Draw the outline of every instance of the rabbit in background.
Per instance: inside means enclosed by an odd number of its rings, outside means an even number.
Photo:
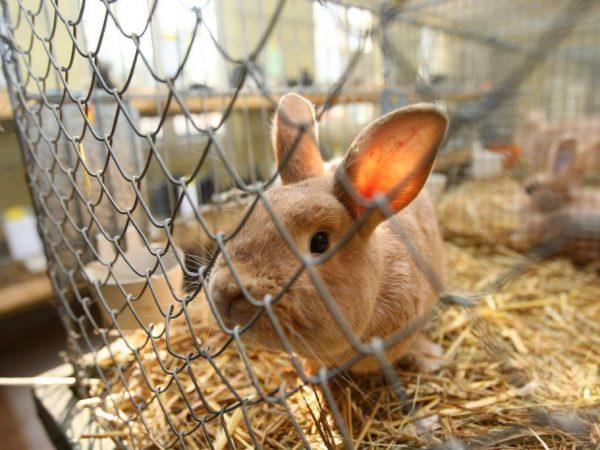
[[[439,279],[445,278],[443,243],[433,207],[423,188],[447,128],[447,118],[433,105],[419,104],[393,111],[369,124],[355,140],[337,169],[326,170],[318,146],[317,126],[313,105],[298,94],[287,94],[280,101],[273,123],[273,145],[282,183],[265,192],[269,207],[258,203],[239,232],[224,247],[243,289],[239,286],[224,256],[219,254],[209,279],[207,295],[222,326],[242,329],[245,342],[275,350],[285,350],[263,303],[267,294],[274,298],[270,306],[278,326],[295,352],[311,362],[331,367],[342,363],[356,353],[337,320],[341,318],[349,331],[365,344],[376,338],[384,339],[412,324],[434,307],[440,295],[414,259],[410,250],[416,250]],[[433,370],[441,364],[441,348],[427,339],[422,331],[414,331],[385,351],[391,363],[406,355],[413,355],[424,370]],[[330,298],[324,299],[305,268],[294,280],[301,266],[300,257],[316,262],[314,267]],[[383,195],[394,216],[390,219],[378,208],[366,213],[365,202]],[[377,370],[379,365],[375,357],[367,356],[353,366],[351,370],[366,372]],[[392,221],[400,225],[411,241],[411,248],[399,237]],[[361,227],[333,251],[357,221],[363,219]],[[293,245],[288,245],[272,217],[285,227]],[[254,306],[247,298],[248,293],[258,303]]]
[[[558,141],[567,136],[576,140],[581,151],[585,150],[587,160],[584,169],[584,175],[592,174],[600,172],[600,153],[597,146],[595,152],[589,150],[600,143],[600,117],[594,116],[580,117],[576,119],[565,120],[560,122],[551,122],[543,110],[531,110],[526,112],[521,129],[517,132],[516,143],[523,150],[522,159],[535,171],[545,171],[552,162],[552,150]]]
[[[522,209],[523,225],[514,234],[512,238],[514,244],[519,248],[527,248],[540,243],[548,245],[559,253],[569,255],[575,262],[584,263],[596,260],[600,257],[600,190],[583,186],[583,179],[590,166],[597,157],[600,142],[593,143],[589,147],[581,149],[580,141],[573,135],[567,132],[555,140],[550,149],[547,166],[544,172],[533,177],[525,183],[526,197]]]

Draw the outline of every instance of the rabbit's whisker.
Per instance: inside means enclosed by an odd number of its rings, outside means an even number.
[[[347,382],[351,386],[360,394],[366,399],[374,404],[378,402],[364,391],[352,378],[348,372],[343,372],[332,380],[335,382],[341,387],[341,383],[340,385],[336,378],[340,378]],[[293,334],[300,340],[303,342],[308,351],[310,351],[313,356],[314,360],[320,361],[320,360],[315,351],[323,350],[323,348],[316,348],[316,346],[309,344],[303,336],[291,327],[287,326],[288,331]],[[338,359],[334,359],[333,361],[335,364],[339,364],[343,362]]]

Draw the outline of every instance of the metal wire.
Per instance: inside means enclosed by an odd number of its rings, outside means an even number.
[[[115,3],[104,0],[97,46],[91,50],[83,44],[84,16],[91,0],[82,0],[75,14],[67,15],[56,0],[41,1],[32,9],[19,0],[12,6],[3,0],[0,41],[3,69],[39,226],[49,264],[49,275],[69,338],[70,359],[76,369],[80,395],[87,396],[86,379],[99,378],[105,387],[103,395],[112,403],[116,386],[123,385],[134,412],[118,419],[132,432],[137,422],[159,447],[187,447],[185,436],[202,433],[207,446],[213,447],[206,425],[219,420],[230,448],[235,447],[225,419],[227,414],[240,409],[253,446],[260,447],[249,410],[260,402],[278,407],[296,429],[299,446],[311,447],[286,400],[307,385],[320,386],[345,446],[352,449],[352,438],[331,390],[331,380],[365,358],[374,356],[401,403],[411,403],[385,351],[429,322],[435,311],[429,311],[392,335],[364,342],[352,330],[317,270],[341,248],[374,213],[383,212],[440,299],[441,308],[466,308],[479,325],[479,336],[494,357],[505,364],[509,382],[520,387],[525,381],[511,376],[510,354],[470,307],[542,259],[551,255],[566,241],[579,233],[571,228],[552,241],[533,249],[527,262],[496,279],[480,292],[459,295],[448,291],[389,208],[385,198],[366,199],[356,194],[343,170],[335,175],[365,211],[331,249],[319,258],[305,258],[264,193],[277,181],[278,171],[261,180],[253,166],[249,182],[240,174],[243,169],[219,136],[232,118],[235,105],[246,102],[246,89],[251,82],[268,109],[276,109],[277,97],[256,67],[289,5],[279,0],[265,22],[255,45],[239,58],[224,45],[204,17],[210,2],[190,7],[180,2],[194,20],[190,41],[181,49],[178,64],[169,75],[161,74],[144,44],[156,23],[159,0],[150,0],[139,33],[129,32],[116,13]],[[521,61],[476,102],[450,111],[451,125],[448,142],[516,96],[524,81],[551,56],[595,3],[582,0],[571,0],[528,48],[455,28],[452,33],[523,56]],[[333,367],[322,367],[316,374],[306,372],[273,308],[301,275],[307,275],[354,351],[353,356]],[[424,25],[412,16],[420,10],[409,2],[379,3],[372,27],[355,33],[361,45],[350,54],[340,76],[325,92],[316,119],[321,122],[343,95],[352,95],[349,83],[365,56],[365,42],[369,39],[378,44],[386,64],[409,81],[420,98],[434,103],[445,96],[413,66],[409,50],[393,36],[397,24]],[[253,298],[236,269],[235,258],[227,252],[227,244],[239,234],[255,209],[262,205],[298,263],[291,278],[265,298]],[[205,32],[222,62],[239,70],[233,89],[222,96],[224,102],[218,122],[211,126],[199,122],[189,105],[190,93],[180,86],[200,32]],[[265,391],[256,377],[242,337],[261,317],[267,317],[299,377],[299,384]],[[225,233],[214,230],[207,218],[207,211],[220,205],[198,205],[188,190],[216,160],[233,188],[222,199],[234,198],[249,205],[234,227]],[[221,255],[247,302],[259,309],[249,323],[231,328],[226,325],[207,289],[211,269]],[[175,109],[184,117],[188,136],[192,129],[205,141],[198,147],[198,159],[183,178],[172,170],[157,138]],[[191,218],[216,248],[203,267],[190,268],[178,252],[175,235],[184,205],[191,205]],[[152,132],[143,131],[131,103],[135,73],[143,69],[164,93],[156,102],[158,122]],[[121,87],[116,87],[102,70],[100,56],[105,49],[109,28],[134,47],[134,55]],[[205,298],[226,340],[217,348],[207,348],[194,337],[195,322],[189,310]],[[236,400],[217,410],[205,399],[204,386],[189,364],[200,357],[208,362],[223,388]],[[252,396],[239,394],[217,361],[227,348],[236,348],[255,390]],[[171,299],[166,310],[152,281],[154,274],[169,273],[168,256],[172,254],[185,277],[198,280],[184,293],[165,276]],[[121,281],[114,285],[124,300],[121,310],[113,310],[103,288],[119,277],[114,266],[121,260],[142,281],[143,287],[132,292]],[[155,172],[169,186],[172,199],[166,219],[154,213],[148,194],[148,183]],[[170,389],[177,389],[195,425],[182,430],[173,420],[161,395]],[[170,322],[183,319],[194,342],[186,355],[178,352],[172,344]],[[149,378],[139,353],[148,344],[153,348],[166,380],[158,386]],[[161,439],[147,420],[144,409],[156,401],[170,430],[168,439]],[[164,327],[145,323],[136,302],[149,293],[164,322]],[[126,241],[132,233],[140,239],[143,251],[151,256],[152,264],[142,270],[127,251]],[[119,319],[128,310],[146,336],[143,342],[133,345]],[[77,60],[83,60],[89,73],[89,88],[78,94],[71,86]],[[127,369],[135,367],[145,380],[148,396],[140,402],[129,385]],[[187,373],[206,412],[198,416],[180,377]],[[546,411],[532,400],[532,423],[556,426]],[[124,365],[109,345],[121,337],[132,359]],[[97,261],[107,272],[102,280],[92,279],[86,267],[92,261]],[[57,58],[58,33],[67,34],[68,58]],[[487,436],[467,444],[471,449],[494,445],[499,436]],[[107,348],[114,367],[110,372],[98,362],[100,348]],[[120,136],[124,132],[131,133],[132,155],[126,156]],[[114,251],[109,258],[100,252],[95,239],[104,239]],[[34,59],[40,49],[48,61],[41,72]],[[349,6],[352,2],[318,2],[328,8]],[[306,133],[306,127],[299,126],[294,149]],[[165,351],[177,364],[168,364],[158,355]],[[111,320],[103,322],[94,308],[99,308]],[[459,441],[447,443],[445,448],[463,448]],[[432,436],[425,436],[432,448],[440,448]],[[31,33],[28,41],[19,34],[23,27]],[[111,105],[110,115],[102,116],[103,105]],[[45,33],[36,24],[47,18]],[[79,125],[74,128],[69,118],[76,115]]]

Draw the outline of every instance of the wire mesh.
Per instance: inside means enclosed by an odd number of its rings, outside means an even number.
[[[600,60],[597,25],[600,12],[595,1],[517,2],[468,0],[384,2],[334,1],[177,2],[70,1],[2,1],[1,43],[3,69],[58,307],[68,334],[70,361],[75,368],[81,397],[97,399],[95,414],[117,445],[127,447],[367,447],[368,424],[380,409],[397,429],[386,434],[386,445],[440,448],[474,448],[546,444],[536,432],[552,437],[555,447],[598,443],[597,412],[589,400],[581,412],[558,413],[532,395],[535,383],[520,366],[514,350],[482,318],[476,307],[545,259],[576,244],[583,245],[587,259],[599,245],[598,195],[571,211],[572,203],[543,214],[523,207],[520,198],[549,205],[545,192],[556,193],[543,176],[566,138],[575,140],[586,157],[568,188],[597,183],[600,103],[594,95]],[[525,237],[510,242],[526,254],[518,263],[471,289],[449,288],[435,262],[392,208],[389,195],[362,196],[344,164],[335,171],[335,182],[361,211],[322,255],[311,255],[299,240],[298,224],[317,219],[321,211],[304,207],[309,194],[280,200],[274,192],[287,192],[279,177],[304,145],[315,144],[326,159],[343,155],[360,129],[379,115],[416,101],[434,102],[449,115],[450,124],[434,170],[445,174],[450,196],[505,195],[500,209],[488,196],[477,206],[497,229],[519,221]],[[413,388],[408,389],[391,353],[447,310],[463,311],[512,395],[527,398],[527,422],[511,421],[506,410],[487,420],[498,424],[480,436],[461,431],[460,425],[429,426]],[[379,288],[359,261],[345,260],[344,275],[334,283],[328,271],[381,215],[422,285],[406,287],[435,293],[437,307],[419,307],[401,327],[366,336],[358,331],[368,312],[352,317],[338,292],[332,286],[358,287],[344,296],[359,296],[368,285],[372,297]],[[279,109],[281,123],[295,131],[291,149],[274,169],[270,149],[271,117],[283,93],[298,91],[316,104],[320,133]],[[388,388],[389,397],[359,413],[343,400],[349,388],[364,393],[348,374],[366,360],[378,368],[372,375]],[[442,224],[445,234],[492,243],[499,238],[458,207],[456,226]],[[224,315],[222,294],[211,288],[217,270],[228,279],[239,304],[252,312],[239,324]],[[494,179],[469,185],[490,170],[500,153],[509,188]],[[312,307],[322,314],[322,324],[303,323],[300,309]],[[285,421],[291,434],[269,440],[269,430]],[[336,342],[318,342],[326,328],[336,336]],[[344,350],[333,358],[325,357],[342,341]],[[319,304],[303,303],[302,296],[318,296]],[[358,413],[364,430],[352,427]],[[265,357],[274,362],[269,371],[261,362]],[[277,357],[257,344],[278,349]],[[411,176],[427,169],[418,164]]]

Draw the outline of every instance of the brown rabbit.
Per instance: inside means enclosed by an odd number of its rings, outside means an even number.
[[[523,158],[533,170],[546,170],[552,158],[553,145],[563,137],[569,135],[578,141],[579,146],[583,149],[588,149],[597,144],[600,137],[600,117],[594,116],[586,116],[571,120],[565,120],[558,122],[551,122],[544,111],[539,110],[527,111],[522,127],[517,133],[516,142],[523,150]],[[596,174],[600,169],[600,154],[587,152],[590,158],[587,165],[583,168],[584,174]]]
[[[550,148],[546,169],[525,182],[525,189],[529,196],[531,209],[540,212],[548,212],[562,208],[572,200],[574,192],[581,187],[581,181],[582,177],[580,159],[578,152],[578,140],[571,135],[567,134],[561,136],[553,142]]]
[[[336,251],[329,253],[365,210],[363,203],[379,194],[385,195],[389,208],[397,213],[394,218],[410,237],[412,244],[440,279],[444,279],[444,258],[442,240],[433,208],[425,192],[421,190],[429,174],[447,126],[447,118],[433,105],[420,104],[393,111],[368,125],[354,141],[336,172],[326,172],[317,144],[317,126],[312,105],[300,95],[288,94],[281,99],[274,119],[273,143],[282,183],[268,190],[265,195],[272,212],[285,228],[302,257],[319,261],[314,267],[337,310],[351,331],[365,344],[377,337],[385,339],[428,312],[436,303],[438,296],[429,279],[417,265],[404,242],[380,210],[376,209],[355,233]],[[245,298],[222,254],[217,258],[209,280],[208,294],[225,326],[246,325],[263,307],[265,295],[277,297],[301,266],[300,260],[283,238],[267,208],[259,201],[238,234],[225,245],[226,252],[245,290],[260,303],[257,307]],[[331,366],[344,362],[355,352],[308,273],[306,268],[272,305],[272,313],[295,352],[316,363]],[[387,349],[387,357],[392,363],[405,354],[421,354],[420,362],[428,369],[434,369],[440,349],[418,332]],[[277,350],[284,349],[266,310],[261,315],[243,334],[245,341]],[[372,371],[380,367],[371,355],[353,366],[355,371]],[[342,179],[348,181],[355,193],[348,192]]]
[[[582,187],[582,181],[591,153],[597,151],[597,144],[583,151],[579,150],[579,141],[571,135],[563,135],[552,144],[547,170],[526,182],[525,187],[527,194],[522,209],[524,219],[522,227],[512,235],[512,242],[517,248],[524,249],[540,243],[548,246],[548,251],[567,255],[576,262],[585,263],[600,259],[600,190]]]

